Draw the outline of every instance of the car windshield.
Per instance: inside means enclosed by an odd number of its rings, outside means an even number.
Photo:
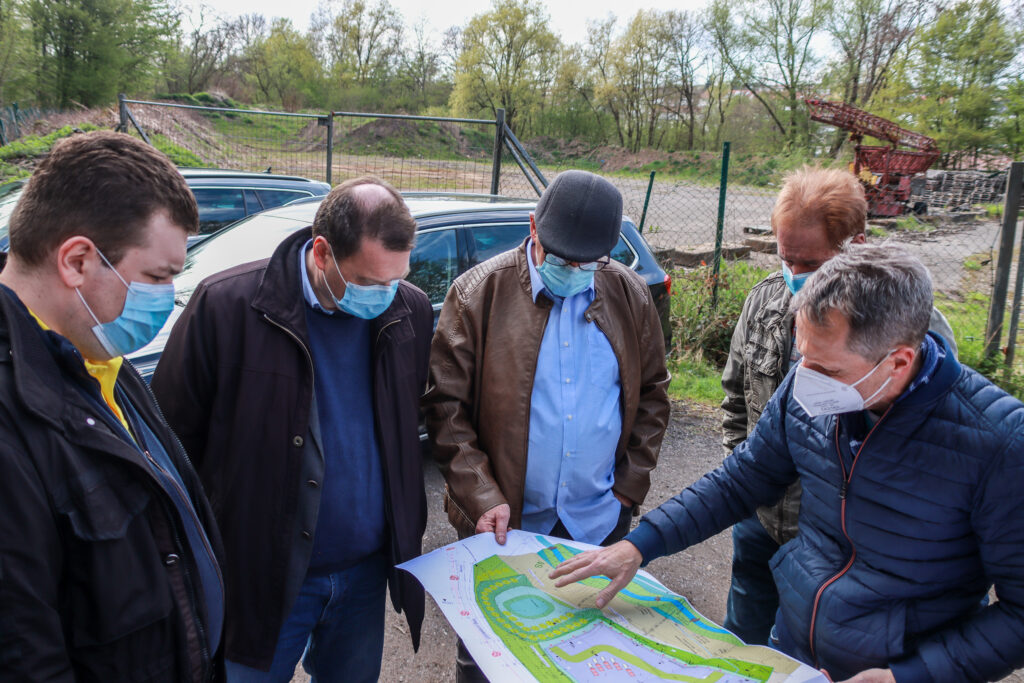
[[[235,266],[269,257],[279,243],[296,230],[306,227],[307,223],[288,218],[268,215],[258,215],[241,221],[197,245],[188,252],[182,272],[175,278],[176,300],[181,305],[185,305],[195,289],[202,280],[221,271]]]

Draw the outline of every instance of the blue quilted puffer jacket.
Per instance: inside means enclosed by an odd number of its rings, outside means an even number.
[[[982,681],[999,679],[1024,664],[1024,406],[947,353],[928,381],[901,397],[870,430],[862,413],[810,418],[791,397],[792,372],[774,395],[752,433],[721,466],[649,514],[627,539],[641,549],[645,562],[700,542],[748,516],[759,506],[774,503],[799,475],[804,490],[797,538],[782,546],[771,562],[781,601],[776,628],[780,648],[791,656],[826,670],[837,682],[869,667],[891,668],[897,681]],[[979,604],[993,583],[999,599],[985,608]],[[858,455],[851,451],[851,437],[864,442]]]

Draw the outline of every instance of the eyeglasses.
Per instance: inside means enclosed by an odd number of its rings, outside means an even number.
[[[594,261],[576,263],[554,255],[550,253],[545,253],[544,262],[554,266],[574,266],[584,271],[597,271],[605,267],[610,261],[610,257],[606,256]]]

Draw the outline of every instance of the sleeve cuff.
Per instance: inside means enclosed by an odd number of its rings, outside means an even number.
[[[642,519],[637,527],[623,539],[634,545],[640,552],[643,558],[642,566],[646,566],[651,561],[664,555],[666,551],[666,546],[657,529],[647,521]]]

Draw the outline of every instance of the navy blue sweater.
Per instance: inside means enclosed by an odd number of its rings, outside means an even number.
[[[338,312],[332,315],[306,307],[306,315],[314,368],[315,395],[325,467],[325,473],[309,574],[323,574],[344,570],[385,547],[386,531],[382,467],[378,450],[373,411],[371,369],[370,322]]]

